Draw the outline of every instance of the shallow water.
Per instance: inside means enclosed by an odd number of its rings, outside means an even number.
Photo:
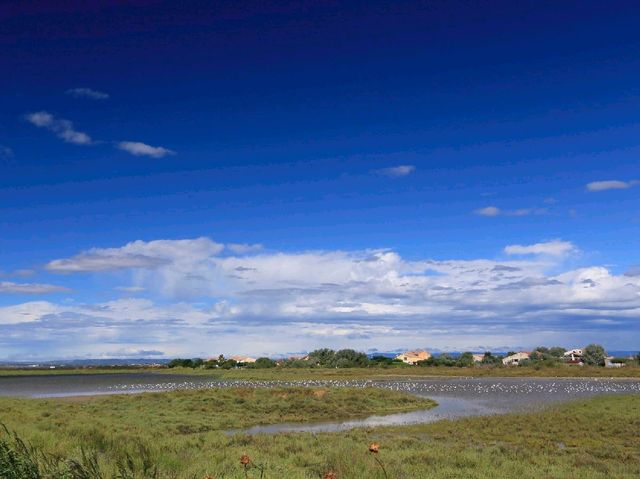
[[[385,426],[394,426],[429,423],[441,420],[483,415],[505,414],[510,412],[529,411],[551,404],[577,398],[608,394],[627,394],[640,393],[640,380],[598,379],[550,379],[516,378],[440,378],[405,381],[371,381],[370,386],[406,392],[436,400],[438,405],[431,409],[344,421],[335,421],[320,423],[287,423],[271,425],[261,425],[242,430],[226,431],[230,434],[243,433],[248,434],[288,432],[335,432],[358,428]]]
[[[268,433],[305,432],[317,433],[324,432],[336,432],[359,428],[364,428],[384,426],[392,426],[429,423],[445,419],[452,419],[466,416],[495,414],[499,412],[487,405],[480,404],[472,400],[454,397],[440,397],[438,401],[438,406],[432,409],[384,415],[376,415],[361,419],[342,421],[333,421],[317,423],[284,423],[268,425],[260,425],[245,429],[225,431],[229,434],[249,434]]]
[[[331,432],[363,427],[415,424],[468,416],[496,414],[527,410],[566,400],[597,395],[640,393],[640,380],[628,379],[486,378],[425,378],[409,380],[328,380],[282,381],[215,380],[208,377],[149,373],[19,376],[0,377],[0,396],[42,397],[59,397],[168,391],[175,390],[190,390],[220,387],[254,387],[265,388],[295,386],[312,387],[344,387],[361,388],[374,387],[405,392],[434,399],[439,405],[432,409],[352,420],[320,423],[264,425],[230,433],[323,432]]]

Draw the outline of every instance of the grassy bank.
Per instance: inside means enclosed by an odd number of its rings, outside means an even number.
[[[148,452],[152,462],[171,477],[179,473],[181,477],[191,477],[184,470],[204,471],[212,459],[211,453],[201,454],[202,450],[223,439],[225,430],[243,428],[258,424],[333,420],[409,411],[433,407],[435,402],[406,394],[370,388],[357,390],[342,388],[278,388],[272,389],[228,388],[204,390],[105,396],[46,399],[0,398],[0,422],[29,441],[36,448],[59,458],[73,456],[77,459],[82,456],[81,451],[98,451],[102,467],[114,474],[116,465],[127,458],[139,456],[141,448]]]
[[[621,368],[583,367],[559,364],[554,367],[468,367],[464,368],[454,367],[420,367],[416,366],[349,368],[286,368],[252,369],[229,369],[153,368],[89,368],[45,370],[35,369],[24,370],[14,369],[0,369],[0,376],[41,375],[135,373],[180,374],[201,375],[224,379],[287,380],[322,379],[350,379],[420,377],[563,377],[593,377],[640,378],[640,367],[633,365]]]
[[[239,458],[247,453],[255,467],[248,470],[249,477],[258,478],[262,470],[266,478],[308,479],[320,477],[332,470],[339,479],[384,478],[383,472],[367,448],[372,441],[380,444],[380,453],[376,457],[384,463],[390,479],[486,479],[518,477],[522,479],[573,478],[577,479],[640,478],[640,396],[603,397],[566,404],[538,413],[472,418],[418,426],[356,430],[338,434],[224,435],[220,429],[277,421],[315,420],[362,411],[373,412],[389,409],[423,407],[417,399],[376,390],[250,390],[240,389],[219,391],[167,393],[102,398],[55,400],[0,400],[0,417],[38,448],[61,458],[75,458],[82,462],[80,448],[97,452],[103,479],[112,478],[118,463],[126,464],[127,453],[133,458],[134,468],[143,469],[142,458],[146,459],[149,472],[157,466],[159,478],[202,478],[209,474],[214,478],[239,479],[245,477]],[[155,477],[149,473],[121,477]],[[98,476],[69,476],[90,479]]]

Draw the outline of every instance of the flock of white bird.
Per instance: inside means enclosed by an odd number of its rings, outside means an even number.
[[[166,381],[151,383],[125,383],[108,386],[110,392],[143,392],[243,387],[256,388],[297,387],[313,387],[362,388],[373,387],[411,393],[420,395],[449,396],[483,396],[492,395],[517,397],[530,395],[541,396],[565,396],[569,398],[577,396],[588,396],[598,394],[639,393],[640,389],[640,380],[621,379],[544,379],[516,378],[512,379],[490,378],[456,378],[452,379],[389,380],[307,380],[285,381],[235,380],[198,380]]]

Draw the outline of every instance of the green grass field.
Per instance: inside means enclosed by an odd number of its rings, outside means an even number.
[[[254,467],[246,471],[250,477],[297,479],[321,478],[330,470],[342,479],[384,478],[383,472],[367,448],[372,441],[380,444],[380,452],[376,457],[384,463],[389,478],[400,479],[494,479],[498,478],[539,479],[623,479],[640,477],[640,396],[601,397],[557,406],[543,412],[472,418],[417,426],[367,429],[332,434],[226,435],[222,430],[252,425],[292,421],[313,421],[430,407],[432,403],[407,395],[378,390],[327,389],[313,390],[295,388],[264,390],[243,388],[102,397],[36,400],[22,399],[0,399],[0,420],[41,451],[64,460],[82,458],[81,450],[96,452],[102,474],[69,476],[75,478],[155,477],[164,478],[245,478],[245,472],[239,462],[241,455],[248,454]],[[116,464],[126,462],[127,453],[139,464],[144,459],[159,470],[157,477],[149,474],[116,475]],[[3,476],[0,468],[0,477],[38,479],[59,478],[63,475]]]

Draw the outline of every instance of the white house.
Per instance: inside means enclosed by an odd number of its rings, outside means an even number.
[[[506,357],[502,359],[502,361],[504,365],[519,365],[522,361],[530,358],[530,353],[528,352],[519,352]]]
[[[610,368],[620,368],[625,366],[626,364],[622,362],[613,362],[614,356],[610,356],[605,358],[605,367]]]

